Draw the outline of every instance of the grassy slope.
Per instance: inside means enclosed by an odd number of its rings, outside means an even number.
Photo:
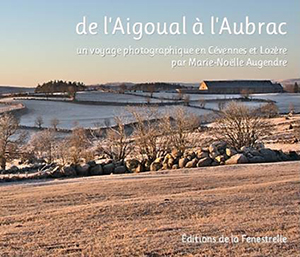
[[[30,183],[0,185],[0,248],[1,256],[82,256],[159,256],[163,255],[208,256],[263,256],[296,256],[300,252],[299,245],[300,236],[299,223],[299,195],[300,175],[299,162],[269,164],[226,166],[163,172],[152,174],[127,175],[81,178]],[[248,234],[258,236],[284,234],[290,242],[285,245],[248,244],[228,245],[212,244],[202,245],[181,243],[181,237],[183,233],[199,234],[211,236]]]

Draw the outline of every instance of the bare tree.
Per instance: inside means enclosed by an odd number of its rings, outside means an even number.
[[[294,104],[293,103],[289,103],[289,114],[293,115],[295,111]]]
[[[222,111],[225,107],[225,102],[223,101],[219,101],[218,103],[218,107],[219,111]]]
[[[185,151],[189,144],[193,144],[191,136],[190,138],[192,132],[200,126],[200,118],[196,115],[192,113],[187,112],[183,107],[176,107],[175,109],[166,115],[160,125],[160,130],[162,133],[162,141],[165,145],[163,148],[167,150],[175,149],[182,153]]]
[[[130,112],[135,119],[134,130],[133,136],[134,136],[136,147],[143,158],[153,162],[156,158],[157,153],[159,149],[159,142],[158,138],[160,134],[157,124],[154,123],[158,121],[159,114],[156,108],[145,108],[143,111],[132,108],[134,109],[129,109]]]
[[[201,108],[205,108],[206,103],[205,99],[199,99],[200,105]]]
[[[129,154],[132,150],[132,146],[130,141],[126,133],[125,126],[123,119],[120,117],[115,117],[114,119],[116,123],[116,127],[114,128],[110,128],[107,132],[107,134],[105,142],[101,141],[100,143],[99,150],[105,154],[110,158],[116,161],[124,161],[124,160]]]
[[[250,95],[251,95],[251,93],[249,89],[242,89],[240,93],[241,97],[245,99],[249,99]]]
[[[184,103],[187,107],[190,103],[190,96],[189,95],[185,95],[183,101],[184,99]]]
[[[80,158],[89,157],[90,157],[88,148],[91,146],[91,142],[88,138],[86,131],[82,128],[77,128],[73,129],[72,133],[67,139],[67,143],[69,150],[69,159],[75,164],[79,163]]]
[[[120,94],[124,94],[127,89],[127,88],[126,84],[122,83],[119,87],[119,92]]]
[[[69,143],[67,139],[63,139],[58,142],[55,153],[56,158],[61,160],[62,165],[64,165],[68,162],[69,158]]]
[[[251,147],[255,147],[257,141],[267,133],[269,125],[256,111],[250,108],[243,104],[235,102],[230,102],[226,107],[221,113],[219,118],[216,122],[217,136],[218,138],[223,140],[233,147],[239,149],[244,146]]]
[[[150,97],[146,97],[146,101],[148,105],[149,104],[151,103],[151,98]]]
[[[111,126],[111,122],[110,118],[105,118],[104,120],[104,124],[106,128],[112,127]]]
[[[47,130],[41,131],[33,135],[33,136],[29,143],[32,148],[35,155],[39,158],[45,158],[49,164],[53,161],[54,157],[56,143],[55,134],[54,132],[48,129]]]
[[[53,118],[51,121],[51,125],[56,132],[58,128],[58,126],[60,122],[57,118]]]
[[[150,94],[150,98],[152,98],[155,91],[155,85],[154,84],[150,84],[147,86],[147,90]]]
[[[42,116],[38,116],[35,120],[35,124],[40,130],[42,127],[42,126],[44,123]]]
[[[177,89],[177,91],[178,97],[177,95],[178,99],[178,100],[182,100],[183,98],[183,93],[181,89]]]
[[[76,99],[77,89],[73,86],[69,86],[67,92],[67,94],[69,95],[69,99],[70,97],[72,101],[75,101]]]
[[[2,169],[5,170],[7,160],[11,158],[14,153],[16,152],[17,144],[17,140],[13,140],[14,135],[17,133],[18,125],[19,125],[17,120],[10,114],[4,113],[0,118],[0,164]]]
[[[276,104],[272,102],[262,105],[260,108],[258,108],[259,115],[260,114],[265,117],[272,118],[278,116],[279,112],[279,110]]]

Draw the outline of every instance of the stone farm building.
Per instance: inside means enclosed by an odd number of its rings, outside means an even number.
[[[209,93],[222,94],[239,94],[244,92],[253,93],[280,93],[284,91],[282,85],[277,83],[273,83],[269,80],[225,80],[223,81],[203,81],[200,85],[199,90],[203,92]]]

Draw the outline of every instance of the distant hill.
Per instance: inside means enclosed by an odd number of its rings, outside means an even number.
[[[297,79],[289,79],[280,81],[280,82],[284,88],[285,90],[286,91],[292,93],[296,93],[298,92],[299,94],[300,78],[295,78]],[[296,82],[297,84],[295,87]]]
[[[182,88],[182,86],[178,84],[168,83],[160,82],[156,82],[154,83],[141,83],[137,84],[130,89],[132,90],[149,92],[162,91],[167,91],[174,90]]]
[[[1,96],[3,94],[8,94],[25,93],[32,93],[34,92],[34,88],[23,87],[11,86],[0,86],[0,92]]]
[[[280,81],[279,81],[283,86],[290,85],[294,85],[296,82],[299,86],[300,84],[300,78],[296,78],[294,79],[288,79]]]
[[[151,92],[160,91],[170,91],[178,89],[184,87],[183,83],[176,83],[158,82],[142,83],[122,82],[116,82],[114,83],[109,83],[103,84],[91,85],[87,86],[87,90],[105,90],[124,91],[128,90],[133,91],[143,91],[148,92],[153,91]]]
[[[35,90],[35,93],[54,93],[69,92],[73,92],[82,91],[86,89],[85,85],[83,83],[79,82],[64,81],[58,80],[60,81],[50,81],[41,85],[38,85]]]

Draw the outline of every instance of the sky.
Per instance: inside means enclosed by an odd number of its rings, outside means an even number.
[[[91,0],[80,1],[76,0],[0,0],[0,85],[16,85],[33,87],[40,83],[58,79],[76,81],[80,81],[86,84],[91,84],[126,81],[137,82],[163,81],[170,82],[190,82],[197,83],[205,79],[270,79],[279,80],[300,77],[300,51],[299,47],[300,31],[300,0],[294,0],[201,0],[197,1],[193,0],[148,0],[141,1],[105,0],[101,1]],[[288,59],[288,67],[266,68],[260,69],[247,67],[227,68],[213,67],[207,68],[191,67],[171,68],[171,60],[181,58],[160,56],[151,58],[144,56],[118,57],[118,58],[94,56],[80,56],[76,54],[76,48],[94,48],[117,47],[123,48],[128,46],[139,47],[199,47],[218,46],[222,48],[227,47],[272,47],[276,46],[288,48],[288,55],[278,57]],[[140,41],[135,41],[131,35],[103,35],[101,31],[96,35],[76,35],[76,24],[81,21],[84,15],[89,22],[96,22],[102,27],[104,15],[114,18],[121,17],[125,22],[127,17],[133,22],[181,22],[182,16],[186,16],[189,30],[197,17],[203,22],[206,30],[204,35],[194,35],[190,32],[186,35],[156,35],[146,36]],[[226,17],[231,21],[241,22],[245,20],[245,16],[249,16],[253,22],[287,22],[287,35],[209,35],[210,16]],[[208,58],[199,55],[198,59]]]

